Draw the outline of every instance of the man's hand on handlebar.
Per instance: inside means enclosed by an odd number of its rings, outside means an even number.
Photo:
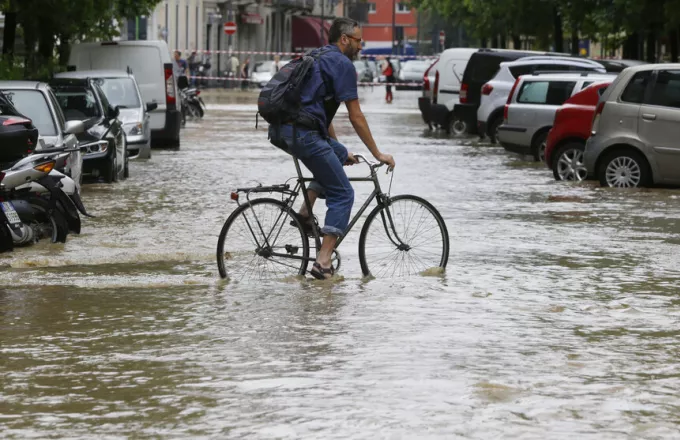
[[[379,161],[384,164],[388,165],[388,168],[390,171],[394,169],[396,165],[395,161],[392,155],[388,154],[381,153],[375,158]]]
[[[348,155],[347,159],[344,164],[346,166],[350,166],[359,163],[357,158],[355,158],[353,153],[349,152],[348,151]]]

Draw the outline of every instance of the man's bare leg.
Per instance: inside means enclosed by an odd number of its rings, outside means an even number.
[[[331,267],[331,260],[332,254],[338,239],[338,237],[333,235],[324,235],[321,248],[317,256],[317,262],[325,269]]]
[[[311,207],[313,208],[316,201],[318,197],[318,193],[316,191],[312,190],[308,190],[307,195],[309,199]],[[303,217],[310,217],[310,213],[308,212],[306,203],[303,203],[302,206],[299,211],[299,215]]]

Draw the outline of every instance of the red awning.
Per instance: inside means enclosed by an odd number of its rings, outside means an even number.
[[[323,20],[319,18],[304,16],[293,16],[292,27],[292,46],[294,50],[319,47],[328,44],[328,34],[331,25],[327,20]],[[321,25],[323,22],[323,32]]]
[[[247,24],[256,24],[260,25],[264,23],[264,21],[262,17],[258,14],[254,13],[242,13],[241,16],[242,23]]]

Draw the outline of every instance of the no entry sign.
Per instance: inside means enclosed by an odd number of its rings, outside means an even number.
[[[230,35],[235,34],[237,29],[237,26],[235,22],[227,22],[225,23],[224,24],[224,30],[225,34]]]

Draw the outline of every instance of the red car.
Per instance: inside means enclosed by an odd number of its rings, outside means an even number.
[[[556,180],[580,181],[586,179],[587,172],[583,162],[583,153],[586,141],[590,135],[593,116],[599,99],[611,82],[603,82],[589,86],[566,101],[556,112],[554,122],[546,140],[545,161],[547,166],[552,169]]]

